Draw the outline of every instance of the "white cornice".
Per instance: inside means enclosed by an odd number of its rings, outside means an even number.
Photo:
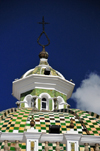
[[[30,132],[24,132],[24,139],[26,142],[26,139],[38,139],[39,140],[42,133],[43,132],[32,132],[34,133]]]
[[[51,88],[67,95],[67,99],[71,97],[75,84],[69,81],[56,76],[46,75],[40,75],[34,74],[36,75],[32,75],[28,77],[24,78],[18,80],[13,82],[13,93],[12,93],[14,97],[16,97],[19,101],[20,99],[20,94],[36,88],[37,87],[41,89],[45,88],[45,89],[47,88],[48,89],[50,88],[51,90]]]
[[[0,141],[7,140],[14,142],[12,141],[16,140],[23,141],[23,133],[13,133],[1,132]]]
[[[82,134],[64,134],[65,139],[68,140],[80,141],[80,140],[82,136]]]
[[[68,133],[60,134],[48,134],[40,132],[32,132],[16,133],[0,132],[0,142],[4,142],[2,141],[6,140],[13,142],[16,142],[14,141],[19,140],[21,142],[26,142],[27,139],[37,139],[39,142],[40,143],[46,142],[47,141],[51,143],[57,142],[64,143],[66,144],[68,140],[69,141],[78,141],[79,143],[79,145],[84,145],[84,143],[88,143],[91,146],[95,146],[95,144],[100,144],[100,136],[89,135],[75,134],[66,134]]]
[[[83,135],[80,142],[80,145],[84,145],[84,143],[89,143],[89,144],[94,146],[96,143],[100,144],[100,136],[87,135]]]
[[[42,143],[46,141],[49,141],[50,143],[59,142],[63,142],[64,144],[64,138],[63,134],[42,134],[40,139],[40,143]]]

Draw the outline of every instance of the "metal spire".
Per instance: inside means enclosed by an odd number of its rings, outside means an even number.
[[[45,24],[49,24],[49,23],[44,21],[44,15],[42,18],[42,22],[37,22],[40,24],[42,24],[43,30],[37,40],[38,44],[43,47],[48,46],[50,43],[50,41],[45,31],[44,30],[44,26]],[[39,41],[40,39],[40,38],[44,33],[47,39],[48,43],[49,44],[44,45],[42,43],[41,45]]]
[[[44,15],[42,18],[42,22],[37,22],[40,24],[42,24],[43,30],[37,40],[38,43],[41,47],[42,45],[43,50],[40,52],[39,57],[39,58],[43,58],[47,59],[48,58],[48,54],[45,50],[45,46],[48,46],[50,43],[50,41],[44,29],[45,24],[50,24],[44,21]],[[47,39],[48,43],[44,45],[42,43],[41,45],[39,41],[40,39],[43,34],[45,34],[45,35]]]

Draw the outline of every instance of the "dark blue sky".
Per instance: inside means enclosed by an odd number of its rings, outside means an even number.
[[[100,76],[100,0],[40,0],[7,0],[0,0],[0,111],[8,108],[15,107],[15,103],[17,100],[11,95],[12,91],[12,81],[17,78],[19,78],[28,70],[34,67],[39,64],[39,59],[38,54],[42,49],[37,43],[37,39],[39,35],[42,31],[42,26],[36,23],[42,21],[42,16],[44,16],[46,22],[50,22],[51,23],[45,26],[45,30],[50,40],[50,45],[45,49],[49,54],[49,58],[48,62],[52,67],[62,73],[67,80],[73,79],[76,85],[74,91],[80,86],[82,80],[91,72],[95,72]],[[76,103],[70,98],[68,101],[72,108],[76,108]],[[44,37],[41,42],[45,41]]]

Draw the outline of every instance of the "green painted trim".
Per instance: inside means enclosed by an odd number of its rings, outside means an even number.
[[[21,108],[25,107],[25,104],[23,103],[21,103]]]
[[[40,104],[40,99],[38,99],[38,108],[40,111],[40,107],[41,103]]]
[[[66,109],[66,105],[64,105],[64,109]]]
[[[49,100],[49,110],[52,110],[52,100]]]
[[[57,104],[57,110],[58,108],[58,102]]]

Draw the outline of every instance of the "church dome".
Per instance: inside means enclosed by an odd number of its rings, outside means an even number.
[[[83,138],[80,139],[79,150],[83,150],[85,149],[85,145],[82,145],[82,141],[85,142],[85,140],[81,140],[86,136],[89,143],[89,135],[92,139],[92,134],[95,139],[96,136],[96,140],[100,135],[100,116],[94,113],[83,111],[79,109],[64,109],[56,110],[53,112],[34,111],[33,108],[13,108],[5,110],[1,112],[0,113],[0,128],[1,138],[6,137],[4,136],[8,137],[8,133],[10,133],[11,136],[9,138],[13,135],[17,136],[17,134],[19,134],[18,136],[20,140],[19,145],[21,151],[26,151],[26,143],[22,143],[26,133],[29,135],[28,129],[29,131],[31,127],[30,122],[32,120],[32,116],[35,123],[34,128],[38,133],[42,133],[43,134],[41,137],[40,141],[38,144],[38,150],[41,151],[45,148],[45,142],[42,143],[41,139],[42,139],[43,135],[49,135],[49,125],[59,125],[60,127],[60,134],[66,135],[66,132],[76,132],[76,133],[71,135],[74,135],[70,137],[74,137],[75,134],[79,136],[80,134]],[[9,144],[10,151],[14,151],[16,146],[16,144],[9,141],[8,146]],[[50,143],[49,141],[48,146],[50,146],[52,151],[56,149],[56,143]],[[60,142],[60,147],[62,147],[62,149],[60,149],[66,151],[66,144]],[[4,148],[4,142],[1,142],[0,145],[0,149],[3,150]],[[94,147],[89,145],[88,148],[93,151]],[[70,125],[72,119],[73,121],[73,127],[72,129]],[[12,138],[16,140],[18,138]],[[58,134],[54,134],[55,136]],[[94,142],[95,144],[95,140],[93,140]],[[67,134],[68,136],[70,135],[68,134]],[[48,138],[47,136],[46,140]]]

